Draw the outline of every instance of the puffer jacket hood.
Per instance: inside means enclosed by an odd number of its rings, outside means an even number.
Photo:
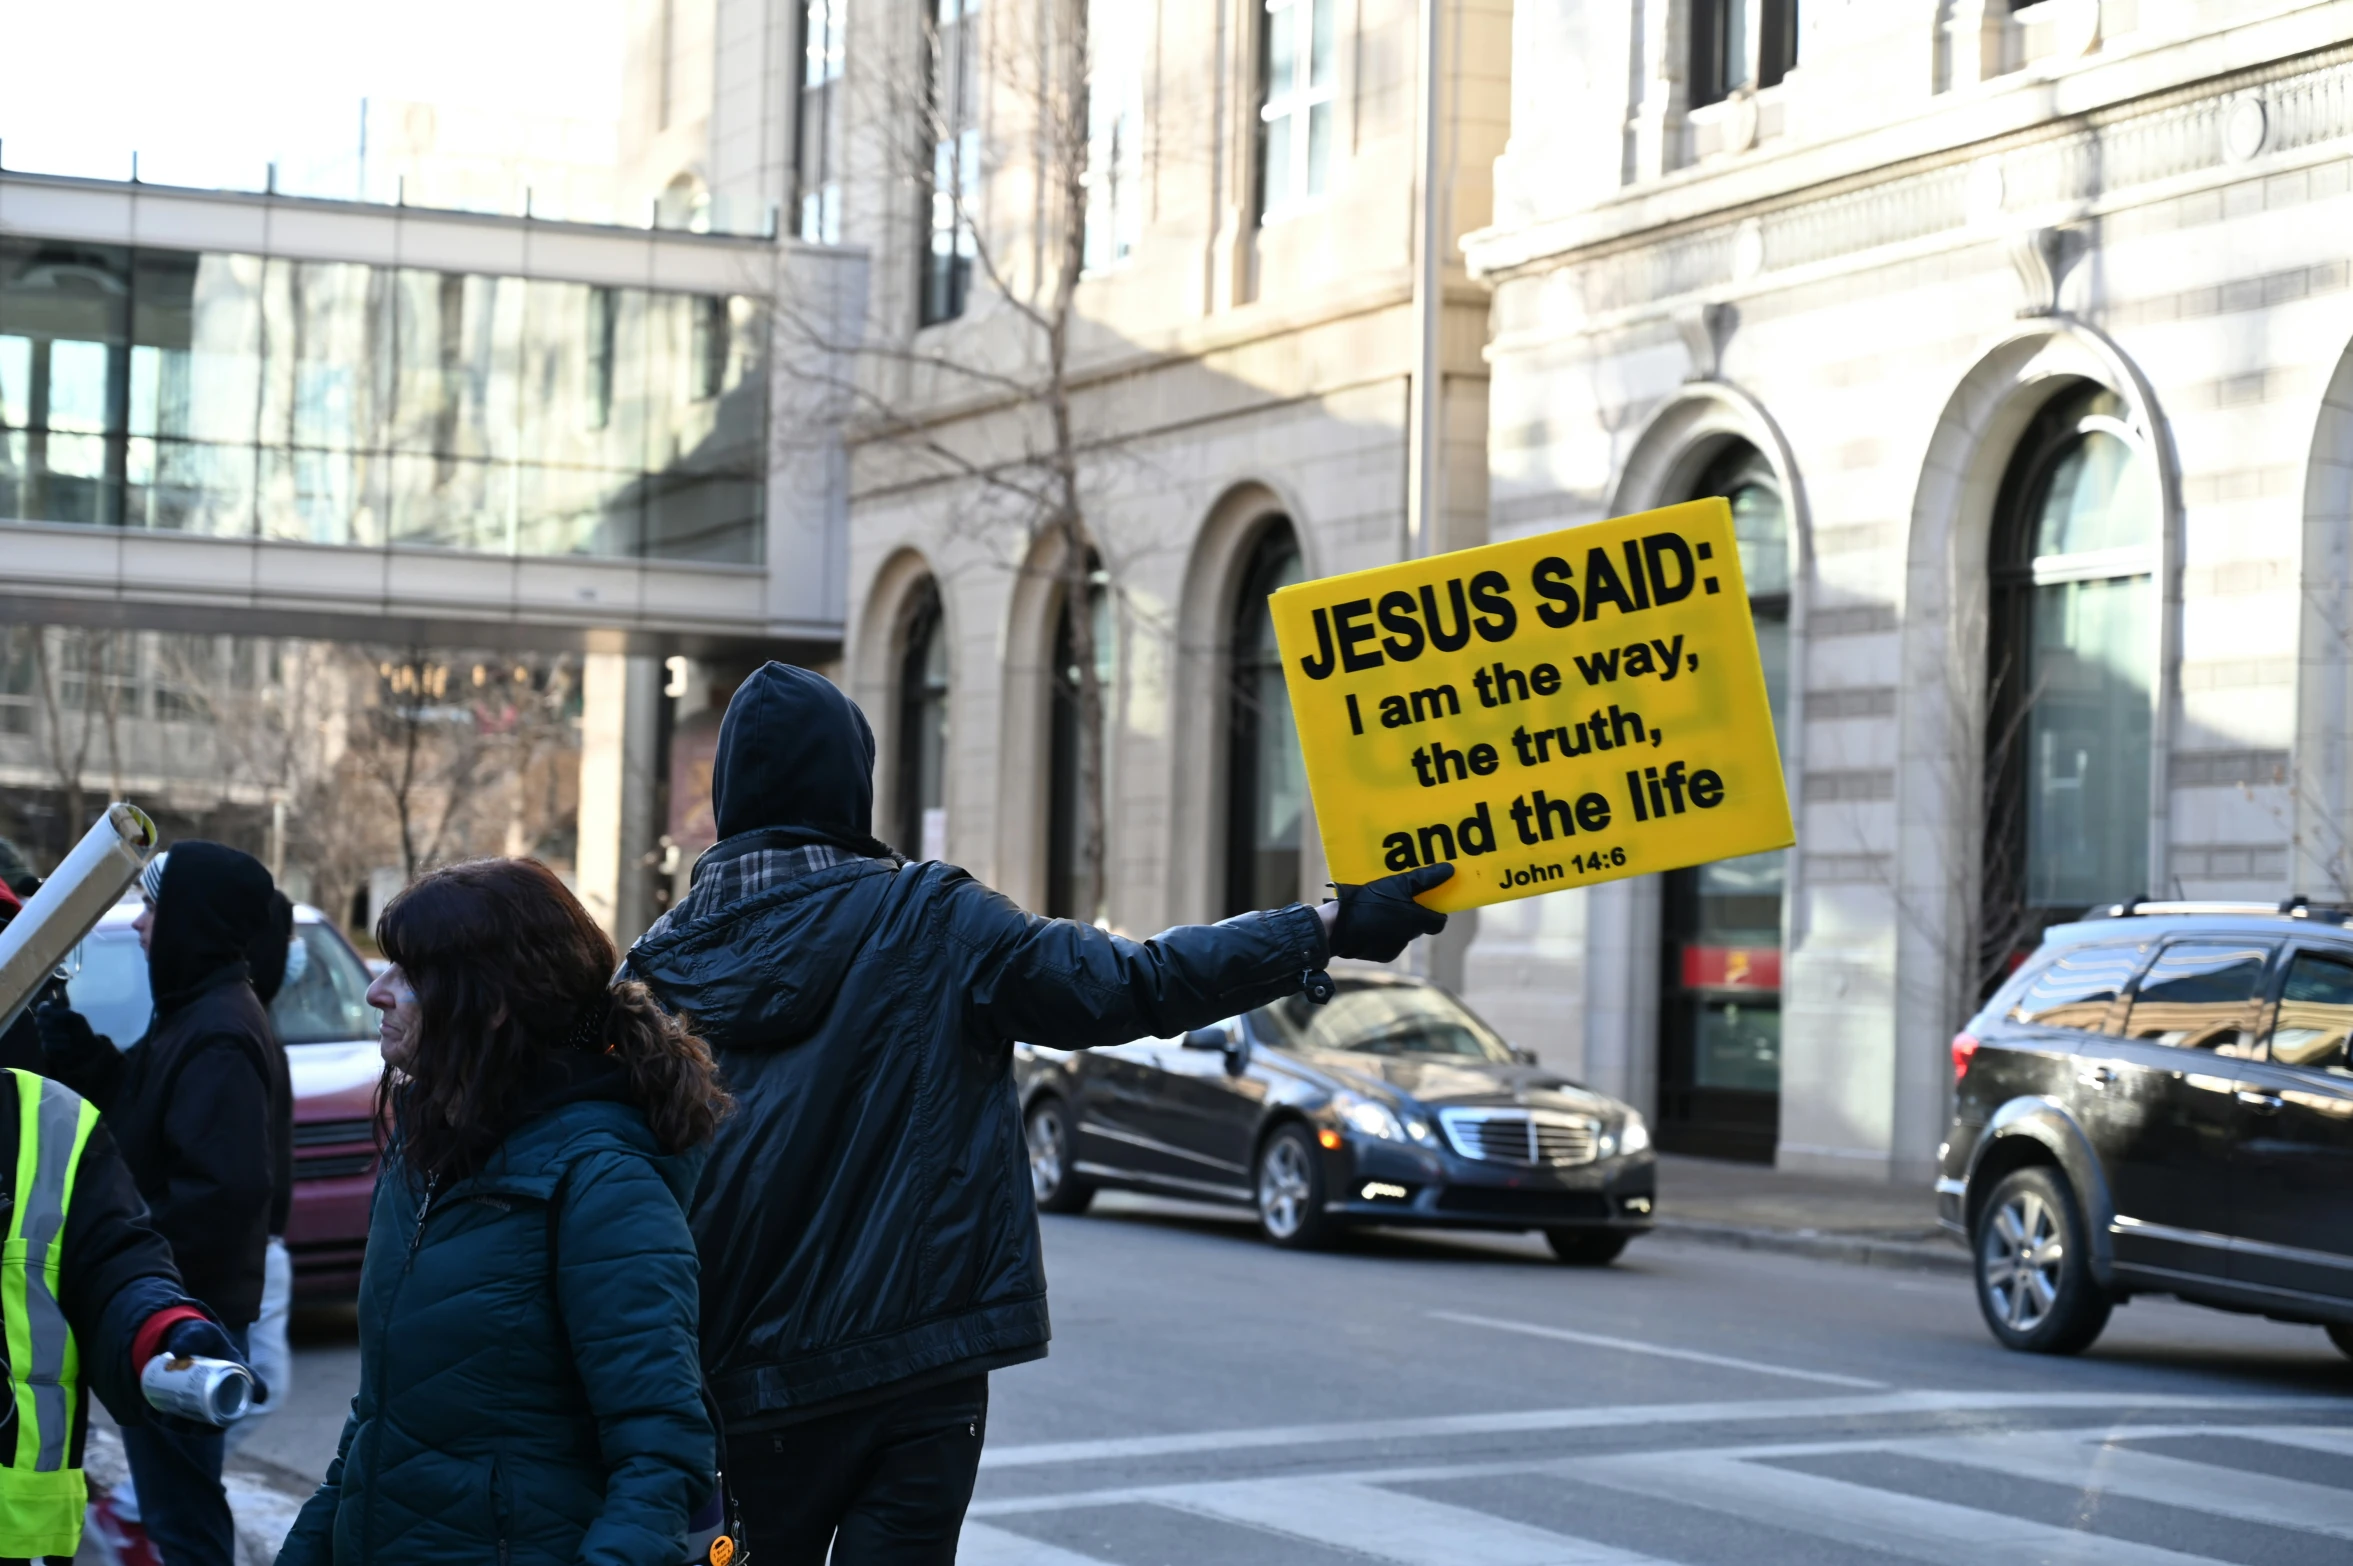
[[[150,980],[157,1019],[167,1016],[208,987],[227,966],[244,964],[256,940],[271,926],[273,883],[267,869],[252,856],[218,843],[188,840],[170,849],[155,892],[156,910],[148,954]]]
[[[712,771],[712,802],[716,829],[722,841],[760,830],[789,834],[801,840],[828,842],[868,855],[888,853],[871,834],[874,739],[863,713],[831,682],[809,670],[771,661],[747,679],[730,700],[721,725]]]

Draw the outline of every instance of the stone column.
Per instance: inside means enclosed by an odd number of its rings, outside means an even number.
[[[658,657],[594,651],[584,657],[582,739],[576,866],[579,895],[592,916],[624,947],[646,928],[654,915],[653,878],[659,857],[657,806],[662,769],[660,708],[666,671]]]

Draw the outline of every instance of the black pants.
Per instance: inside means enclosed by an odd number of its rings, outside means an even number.
[[[202,1432],[156,1425],[126,1426],[121,1432],[128,1464],[135,1482],[142,1524],[167,1566],[233,1566],[236,1550],[235,1526],[221,1481],[225,1436],[219,1431]],[[248,1327],[227,1329],[240,1354],[247,1352]]]
[[[986,1374],[927,1388],[772,1431],[729,1437],[727,1478],[742,1515],[748,1550],[759,1566],[826,1566],[829,1546],[832,1566],[952,1566],[985,1435],[988,1391]]]

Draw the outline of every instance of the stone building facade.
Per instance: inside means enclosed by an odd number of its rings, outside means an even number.
[[[1714,493],[1733,499],[1775,694],[1799,845],[1786,856],[1561,894],[1484,911],[1465,988],[1513,1036],[1655,1112],[1663,1145],[1774,1156],[1784,1166],[1906,1180],[1927,1173],[1945,1122],[1952,1027],[2044,923],[2117,898],[2347,898],[2349,542],[2353,542],[2352,5],[2301,0],[1868,0],[1518,0],[1510,148],[1496,166],[1494,223],[1466,241],[1472,271],[1493,289],[1489,525],[1505,538]]]

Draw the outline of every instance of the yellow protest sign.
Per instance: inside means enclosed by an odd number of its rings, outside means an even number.
[[[1423,901],[1448,911],[1787,846],[1795,837],[1728,504],[1712,498],[1592,525],[1294,585],[1274,593],[1270,607],[1332,879],[1355,882],[1450,859],[1457,875]]]

